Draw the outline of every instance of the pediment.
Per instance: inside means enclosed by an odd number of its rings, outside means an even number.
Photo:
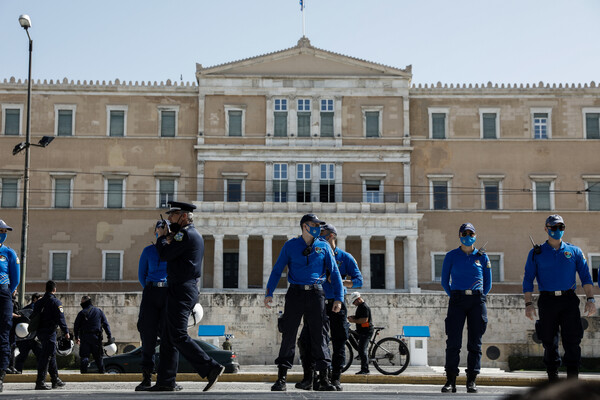
[[[377,77],[386,76],[410,79],[412,75],[410,65],[405,69],[400,69],[387,66],[316,48],[311,45],[307,38],[302,38],[295,47],[276,52],[206,68],[197,64],[197,77],[222,76],[335,76],[352,76]]]

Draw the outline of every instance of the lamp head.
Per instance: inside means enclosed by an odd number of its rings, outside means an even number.
[[[26,148],[27,146],[25,142],[20,142],[20,143],[16,145],[13,149],[12,154],[15,155],[17,154]]]
[[[19,20],[20,25],[26,30],[32,26],[30,17],[28,15],[24,14],[22,15],[20,15]]]
[[[43,136],[38,143],[41,147],[47,147],[54,139],[54,137],[52,136]]]

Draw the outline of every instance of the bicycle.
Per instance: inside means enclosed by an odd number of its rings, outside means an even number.
[[[376,342],[376,340],[381,330],[385,329],[385,327],[374,327],[374,332],[369,342],[370,343],[368,351],[369,360],[379,372],[385,375],[398,375],[404,371],[408,367],[410,359],[410,353],[408,348],[404,341],[395,337],[386,337]],[[349,329],[349,337],[345,344],[346,348],[346,363],[341,372],[348,370],[354,360],[360,360],[358,353],[355,358],[353,349],[358,352],[358,335],[355,330]]]

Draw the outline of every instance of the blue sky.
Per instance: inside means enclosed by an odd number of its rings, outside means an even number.
[[[538,83],[579,83],[600,82],[600,0],[305,0],[306,34],[314,47],[400,68],[413,64],[413,83]],[[20,14],[28,14],[32,20],[31,34],[34,41],[33,79],[47,79],[151,81],[179,80],[195,82],[195,63],[210,66],[271,52],[294,46],[302,35],[302,18],[298,0],[109,0],[95,1],[73,0],[0,0],[0,80],[13,77],[24,79],[27,75],[27,35],[17,22]]]

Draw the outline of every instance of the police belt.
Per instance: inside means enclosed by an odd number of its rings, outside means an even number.
[[[470,290],[452,290],[451,293],[452,294],[473,295],[479,295],[483,293],[481,290],[472,290],[468,289]]]
[[[150,285],[152,287],[168,287],[168,283],[166,282],[146,282],[146,285]]]
[[[307,291],[310,290],[322,290],[322,285],[320,284],[311,284],[307,285],[295,284],[290,284],[290,288],[293,288]]]
[[[556,297],[560,296],[564,296],[574,294],[574,289],[568,289],[570,290],[546,291],[540,291],[540,294],[543,295]]]

